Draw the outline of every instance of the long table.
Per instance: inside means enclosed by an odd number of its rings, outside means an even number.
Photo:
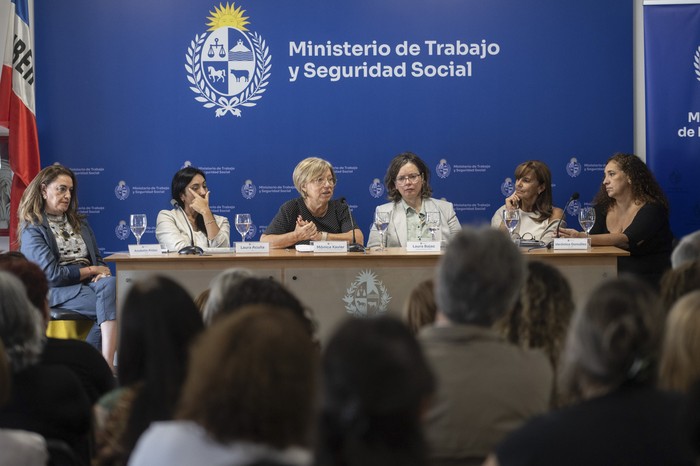
[[[173,253],[151,256],[131,256],[127,253],[116,253],[105,259],[116,264],[118,302],[122,302],[132,283],[154,274],[161,274],[175,279],[194,296],[207,288],[211,280],[221,271],[231,267],[247,268],[259,276],[274,278],[284,284],[313,312],[319,326],[319,336],[323,342],[342,319],[348,316],[370,316],[385,312],[400,313],[412,288],[421,281],[433,277],[441,253],[410,253],[401,248],[389,248],[384,251],[369,251],[365,253],[301,253],[291,249],[273,250],[268,254],[216,254],[204,256],[184,256]],[[617,275],[617,257],[627,255],[626,251],[613,247],[595,247],[587,251],[521,250],[528,260],[540,260],[556,266],[570,281],[576,301],[580,301],[601,281]]]

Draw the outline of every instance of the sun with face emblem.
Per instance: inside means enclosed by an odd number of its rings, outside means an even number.
[[[227,3],[224,7],[221,3],[214,11],[210,11],[211,16],[206,18],[211,21],[206,25],[211,27],[207,31],[213,31],[222,27],[232,27],[242,31],[247,31],[245,26],[249,24],[248,17],[242,16],[246,13],[240,7],[236,8],[234,3],[230,4]]]

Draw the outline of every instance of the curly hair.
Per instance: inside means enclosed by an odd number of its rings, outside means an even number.
[[[607,160],[606,165],[612,162],[616,163],[622,172],[629,177],[634,201],[648,203],[661,204],[667,211],[669,208],[669,204],[666,197],[651,171],[645,163],[637,156],[633,154],[616,153]],[[616,200],[608,196],[605,186],[602,182],[598,192],[594,197],[593,204],[601,207],[606,214],[611,207],[615,205]]]
[[[421,198],[425,199],[430,197],[432,193],[432,189],[429,184],[430,176],[430,170],[423,160],[415,154],[411,152],[404,152],[393,158],[387,170],[384,181],[387,191],[387,198],[394,202],[398,202],[403,198],[396,186],[395,181],[398,174],[401,168],[408,163],[414,164],[417,168],[422,176],[423,183],[421,193]]]

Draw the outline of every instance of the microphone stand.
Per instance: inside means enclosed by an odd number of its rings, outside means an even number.
[[[579,192],[574,192],[564,206],[563,211],[562,219],[560,219],[555,232],[554,238],[559,238],[560,226],[566,215],[566,210],[571,203],[579,198]],[[551,249],[554,243],[554,239],[547,244],[547,249]]]
[[[341,197],[341,203],[345,205],[349,215],[351,223],[352,233],[352,242],[348,246],[348,252],[365,252],[364,246],[356,242],[355,225],[350,209],[349,205],[347,202],[345,197]]]

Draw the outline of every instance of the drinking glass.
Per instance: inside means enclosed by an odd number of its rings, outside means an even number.
[[[590,231],[595,224],[596,216],[595,211],[593,207],[582,207],[579,211],[578,215],[579,221],[580,226],[586,233],[589,244],[590,246]]]
[[[252,218],[250,214],[246,213],[236,214],[235,219],[235,227],[238,232],[242,237],[242,242],[245,242],[245,237],[251,227],[252,223]]]
[[[518,225],[520,220],[519,210],[515,209],[512,210],[506,209],[503,212],[503,221],[505,225],[508,230],[511,238],[515,229]]]
[[[147,227],[147,218],[145,214],[132,214],[130,217],[130,228],[137,241],[137,245],[140,245],[140,240],[145,231]]]
[[[427,212],[426,217],[426,223],[431,234],[432,241],[435,241],[435,233],[439,230],[440,226],[440,217],[439,212]]]
[[[380,246],[379,250],[382,251],[384,250],[384,233],[388,227],[389,221],[389,212],[376,212],[374,221],[375,225],[380,234]]]

